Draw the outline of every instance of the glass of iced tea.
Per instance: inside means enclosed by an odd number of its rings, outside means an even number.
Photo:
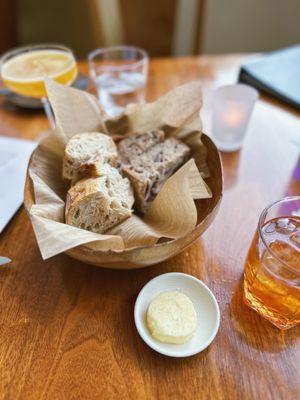
[[[264,209],[260,217],[257,229],[247,257],[244,276],[244,299],[247,305],[253,309],[280,329],[288,329],[300,323],[300,196],[283,198]]]

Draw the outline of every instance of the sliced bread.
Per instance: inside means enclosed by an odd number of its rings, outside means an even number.
[[[103,233],[123,220],[131,216],[132,212],[132,206],[134,202],[133,193],[128,179],[122,177],[116,168],[112,167],[108,164],[104,164],[101,168],[100,176],[95,178],[88,178],[80,180],[72,187],[68,191],[66,204],[65,215],[66,223],[79,228],[89,230],[98,233]]]
[[[148,148],[148,150],[136,156],[135,152],[130,158],[130,148],[127,152],[127,156],[128,162],[122,164],[122,168],[123,174],[129,178],[134,189],[135,197],[135,207],[138,212],[145,213],[164,183],[188,158],[190,154],[190,149],[187,145],[175,138],[169,138],[164,141],[156,144]]]
[[[108,163],[112,165],[116,165],[117,154],[117,150],[114,142],[109,136],[102,133],[94,132],[75,134],[69,141],[66,147],[63,162],[63,178],[71,180],[73,183],[82,177],[93,176],[99,176],[101,167],[104,163]]]
[[[118,145],[118,151],[120,159],[122,163],[129,163],[131,159],[139,156],[150,149],[150,148],[163,141],[165,137],[164,131],[160,130],[152,130],[141,134],[137,134],[126,138],[120,141]]]

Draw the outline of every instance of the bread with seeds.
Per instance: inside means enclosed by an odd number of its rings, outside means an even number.
[[[186,144],[179,140],[172,137],[165,140],[150,140],[154,138],[149,138],[149,133],[134,135],[127,139],[125,139],[118,144],[118,148],[122,164],[122,173],[129,178],[133,187],[135,196],[135,207],[138,212],[142,214],[146,212],[152,202],[161,189],[165,181],[183,164],[187,161],[190,155],[190,149]],[[140,146],[137,154],[137,147],[133,145],[137,139],[144,145]],[[141,139],[145,134],[144,140]]]
[[[73,226],[102,234],[125,219],[131,216],[132,212],[132,208],[134,201],[133,193],[128,179],[121,176],[117,169],[107,164],[101,166],[100,176],[93,178],[88,178],[80,180],[73,186],[69,189],[66,202],[65,217],[66,223]]]
[[[122,164],[129,163],[131,159],[138,157],[147,151],[152,147],[159,143],[163,142],[165,138],[164,131],[157,129],[143,133],[142,133],[129,136],[119,142],[117,147]]]
[[[83,177],[99,176],[103,164],[108,163],[113,166],[116,164],[117,156],[117,150],[114,141],[106,134],[95,132],[88,132],[74,135],[67,144],[65,151],[63,162],[63,178],[70,180],[74,183],[78,180]]]

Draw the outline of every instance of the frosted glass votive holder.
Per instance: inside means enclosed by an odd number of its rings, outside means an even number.
[[[233,85],[227,85],[219,87],[214,93],[212,109],[212,137],[219,150],[224,151],[236,151],[242,146],[250,118],[256,101],[258,97],[258,91],[248,85],[240,84],[235,84]]]

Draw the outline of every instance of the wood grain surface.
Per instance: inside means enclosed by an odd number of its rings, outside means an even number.
[[[300,399],[300,366],[299,327],[282,333],[242,303],[242,280],[244,260],[262,208],[272,201],[286,195],[300,194],[300,148],[292,142],[300,138],[299,114],[275,101],[260,99],[256,105],[243,149],[231,154],[222,154],[224,169],[224,196],[218,216],[207,232],[187,250],[170,260],[150,268],[130,271],[106,270],[86,265],[65,255],[60,255],[46,261],[41,259],[30,223],[22,207],[0,237],[0,254],[12,258],[14,262],[0,270],[0,398],[5,400],[48,399],[163,399],[289,400]],[[221,324],[219,332],[211,346],[200,354],[186,359],[167,358],[152,351],[140,338],[134,326],[133,309],[136,296],[145,283],[157,275],[171,271],[189,273],[203,280],[215,293],[221,309]],[[198,58],[158,59],[151,62],[148,89],[148,99],[154,99],[176,85],[195,79],[202,79],[205,105],[202,114],[206,133],[210,131],[210,108],[212,91],[217,85],[235,82],[239,64],[248,58],[244,56],[203,56]],[[43,113],[27,112],[15,109],[2,101],[0,111],[0,134],[36,139],[48,126]],[[80,69],[87,70],[83,63]]]

